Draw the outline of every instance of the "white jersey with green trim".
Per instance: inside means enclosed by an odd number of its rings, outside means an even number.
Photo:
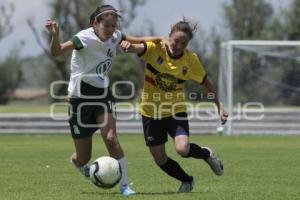
[[[80,84],[81,80],[95,87],[101,88],[105,88],[109,86],[109,82],[108,73],[110,72],[112,65],[112,58],[116,53],[117,48],[123,37],[122,33],[118,30],[115,31],[111,38],[104,42],[99,39],[96,34],[92,27],[81,31],[73,37],[71,41],[72,41],[75,47],[72,53],[71,64],[71,72],[68,90],[69,95],[73,97],[80,97]]]

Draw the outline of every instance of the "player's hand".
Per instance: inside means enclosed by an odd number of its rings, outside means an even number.
[[[45,26],[52,35],[56,35],[56,37],[59,33],[59,28],[57,23],[56,22],[56,21],[48,19]]]
[[[123,40],[120,44],[121,49],[125,52],[128,52],[130,48],[131,46],[132,48],[132,45],[129,41]]]
[[[170,44],[169,40],[166,38],[162,38],[160,41],[160,42],[162,46],[162,48],[167,48],[165,47],[170,45]]]
[[[219,112],[220,116],[222,125],[224,125],[227,121],[229,115],[227,111],[222,107],[220,109],[220,114]]]

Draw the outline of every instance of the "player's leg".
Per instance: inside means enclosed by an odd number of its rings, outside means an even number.
[[[176,135],[174,139],[174,143],[175,147],[177,153],[183,157],[191,157],[199,159],[204,159],[204,160],[208,159],[210,155],[210,151],[206,148],[203,148],[198,145],[194,143],[189,143],[189,136],[187,135]]]
[[[130,188],[130,181],[129,183],[127,164],[124,154],[123,150],[118,140],[117,134],[116,131],[116,122],[114,117],[112,113],[105,113],[97,117],[97,122],[100,126],[100,129],[103,140],[111,157],[112,157],[118,160],[120,164],[122,172],[122,177],[120,181],[120,189],[122,194],[126,196],[132,195],[136,193]]]
[[[116,121],[112,113],[105,113],[97,117],[97,122],[100,126],[100,129],[103,140],[110,155],[112,157],[118,160],[124,157],[124,154],[118,139],[116,131]]]
[[[169,134],[174,140],[174,145],[176,150],[179,155],[184,156],[189,152],[189,134],[188,121],[186,120],[187,116],[185,112],[182,116],[180,114],[176,117],[170,117],[167,121],[167,129]],[[194,181],[193,177],[191,175],[189,180],[182,181],[182,183],[178,191],[181,192],[189,192],[193,189]]]
[[[165,144],[167,141],[167,128],[166,119],[158,120],[151,118],[143,116],[143,122],[144,136],[146,143],[155,162],[160,168],[162,170],[170,176],[182,182],[193,182],[193,177],[189,176],[181,167],[176,161],[167,156],[165,149]],[[183,190],[181,186],[179,192],[188,192],[192,190],[192,186],[188,189]]]
[[[193,182],[193,177],[188,175],[176,161],[167,156],[165,149],[165,144],[161,144],[163,145],[149,146],[149,149],[153,158],[155,162],[160,168],[161,169],[170,176],[182,182],[183,183],[190,183],[190,187],[189,188],[185,187],[183,190],[182,186],[180,187],[179,192],[188,192],[192,190]]]
[[[212,150],[208,147],[200,147],[199,145],[192,143],[189,144],[188,152],[186,148],[182,148],[182,143],[186,143],[183,141],[187,140],[185,138],[181,136],[177,136],[176,138],[175,136],[176,151],[183,157],[192,157],[198,159],[202,159],[209,165],[213,172],[217,175],[222,175],[224,170],[224,168],[222,162],[218,156],[214,154]]]
[[[223,164],[219,157],[213,153],[213,151],[208,147],[200,147],[199,145],[192,143],[190,145],[189,151],[187,155],[182,157],[192,157],[198,159],[203,159],[210,167],[215,174],[220,176],[221,175],[223,174],[224,170]]]
[[[220,159],[214,154],[210,148],[206,147],[201,147],[198,145],[194,143],[189,143],[189,127],[186,113],[177,113],[176,116],[168,121],[170,129],[169,130],[170,135],[174,138],[175,150],[176,148],[177,153],[181,155],[183,157],[192,157],[198,159],[202,159],[206,161],[216,175],[222,175],[223,173],[223,165]]]
[[[76,152],[74,152],[71,156],[70,160],[74,165],[75,167],[79,169],[79,170],[85,177],[89,177],[89,167],[87,164],[89,161],[91,157],[92,145],[92,137],[88,137],[90,138],[81,138],[79,139],[73,138],[74,143]]]
[[[90,117],[91,108],[89,107],[84,107],[84,109],[82,109],[78,110],[79,105],[82,103],[82,99],[70,99],[69,101],[71,106],[69,110],[69,125],[75,148],[75,152],[71,155],[70,161],[84,176],[89,177],[89,167],[87,163],[88,163],[91,157],[92,147],[92,136],[96,128],[92,129],[93,128],[88,128],[82,127],[83,123],[89,123],[90,120],[89,115]]]

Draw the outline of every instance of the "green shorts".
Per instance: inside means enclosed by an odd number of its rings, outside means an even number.
[[[71,132],[73,138],[87,138],[92,136],[94,132],[96,132],[100,127],[106,124],[97,124],[96,120],[98,116],[99,116],[105,113],[111,113],[115,114],[115,100],[109,88],[97,88],[83,82],[82,82],[81,86],[82,94],[84,94],[86,98],[70,98],[69,103],[70,103],[69,112],[69,124]],[[93,98],[88,98],[89,95],[93,96]],[[95,98],[98,94],[99,98]]]

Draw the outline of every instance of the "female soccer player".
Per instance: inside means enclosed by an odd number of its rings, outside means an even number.
[[[116,132],[116,122],[113,114],[114,110],[114,98],[109,88],[109,79],[107,75],[111,69],[112,65],[112,57],[116,54],[116,50],[120,43],[125,39],[131,42],[140,42],[143,40],[149,40],[156,39],[153,37],[138,38],[132,37],[127,37],[117,29],[119,18],[121,17],[118,11],[113,7],[109,5],[101,5],[90,15],[90,28],[83,30],[78,33],[69,41],[62,43],[59,42],[59,28],[56,22],[52,20],[47,20],[46,27],[51,35],[50,49],[53,56],[58,56],[69,50],[73,50],[71,61],[71,74],[68,89],[69,100],[71,107],[69,113],[70,117],[69,122],[71,132],[75,147],[75,152],[71,157],[71,161],[80,171],[84,176],[89,177],[89,168],[88,163],[91,158],[92,146],[92,136],[94,132],[100,128],[101,133],[105,144],[110,155],[119,161],[122,171],[123,176],[120,182],[120,190],[123,195],[128,196],[136,193],[129,187],[129,182],[126,163],[123,150],[118,140]]]
[[[144,136],[147,145],[157,165],[165,172],[169,175],[182,182],[178,192],[190,192],[193,188],[194,181],[192,176],[188,175],[179,164],[168,156],[165,150],[165,144],[167,141],[168,134],[173,138],[176,151],[183,157],[191,157],[204,160],[208,163],[215,174],[218,175],[223,175],[223,166],[221,160],[207,147],[200,147],[199,145],[189,142],[189,129],[187,115],[187,109],[185,104],[184,83],[187,80],[193,80],[204,86],[209,94],[215,96],[214,101],[217,106],[223,125],[226,121],[229,114],[221,107],[214,87],[211,81],[207,76],[205,70],[196,54],[186,49],[189,42],[193,37],[193,35],[196,30],[196,26],[192,27],[189,22],[184,19],[172,26],[168,39],[164,43],[160,42],[149,42],[138,44],[121,44],[126,51],[138,53],[145,62],[145,74],[141,105],[141,111],[143,124]]]

